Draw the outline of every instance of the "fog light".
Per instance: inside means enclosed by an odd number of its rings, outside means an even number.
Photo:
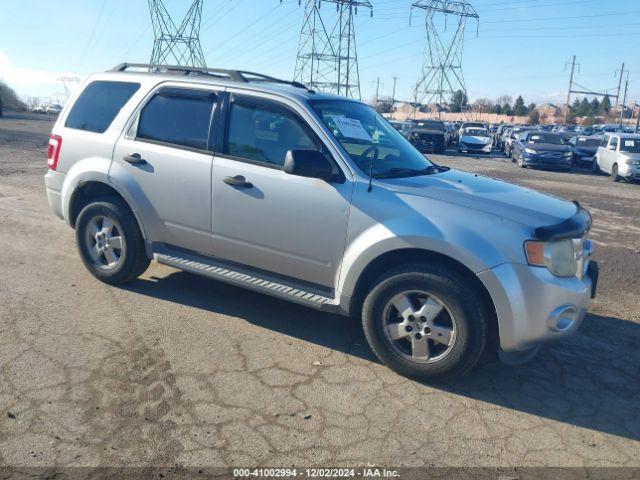
[[[549,328],[557,332],[564,332],[570,329],[574,324],[578,318],[578,313],[575,307],[571,305],[564,305],[554,310],[549,316],[547,321]]]

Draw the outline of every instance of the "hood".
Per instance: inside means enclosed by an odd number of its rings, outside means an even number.
[[[466,143],[472,143],[485,144],[493,140],[488,136],[477,136],[465,135],[461,135],[460,137],[460,141]]]
[[[571,202],[506,182],[452,169],[438,174],[386,180],[385,187],[400,194],[415,195],[455,204],[510,220],[534,228],[556,224],[574,215],[578,208]]]
[[[547,144],[542,143],[534,144],[527,143],[523,144],[523,148],[527,148],[535,150],[539,152],[569,152],[570,150],[569,146],[565,145]]]

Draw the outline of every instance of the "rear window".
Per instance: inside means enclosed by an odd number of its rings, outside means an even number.
[[[96,81],[89,84],[80,95],[74,104],[67,118],[65,126],[69,128],[98,133],[105,132],[121,109],[140,87],[140,83],[106,81]]]
[[[139,120],[137,138],[199,149],[207,150],[212,109],[215,99],[214,92],[188,89],[172,88],[167,88],[159,91],[142,109]]]

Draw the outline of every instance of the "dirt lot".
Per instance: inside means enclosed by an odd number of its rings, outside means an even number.
[[[47,138],[52,122],[44,116],[23,117],[7,114],[0,122],[0,465],[135,465],[278,466],[293,465],[582,466],[640,466],[640,308],[637,303],[640,274],[640,185],[614,184],[608,177],[523,170],[498,155],[483,157],[434,156],[443,164],[500,178],[581,202],[592,211],[595,222],[593,233],[601,269],[600,293],[579,333],[564,343],[543,348],[534,364],[518,367],[490,364],[453,384],[434,387],[406,380],[374,361],[356,321],[328,315],[154,264],[140,280],[122,289],[96,282],[83,267],[76,252],[72,230],[49,212],[43,186]]]

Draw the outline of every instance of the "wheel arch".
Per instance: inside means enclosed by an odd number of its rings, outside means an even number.
[[[388,251],[374,258],[362,271],[358,277],[352,295],[348,304],[348,312],[350,316],[357,317],[361,315],[364,299],[376,280],[386,271],[392,268],[405,263],[437,263],[453,269],[473,285],[479,293],[490,319],[490,334],[492,345],[498,345],[499,327],[496,308],[493,300],[487,288],[474,272],[461,262],[445,254],[431,250],[416,248],[406,248]]]
[[[71,227],[75,228],[78,216],[84,207],[90,203],[93,199],[110,196],[117,198],[125,204],[133,214],[142,235],[146,240],[145,230],[136,212],[124,196],[112,185],[104,181],[98,180],[88,180],[79,183],[71,193],[68,205],[67,220]]]

